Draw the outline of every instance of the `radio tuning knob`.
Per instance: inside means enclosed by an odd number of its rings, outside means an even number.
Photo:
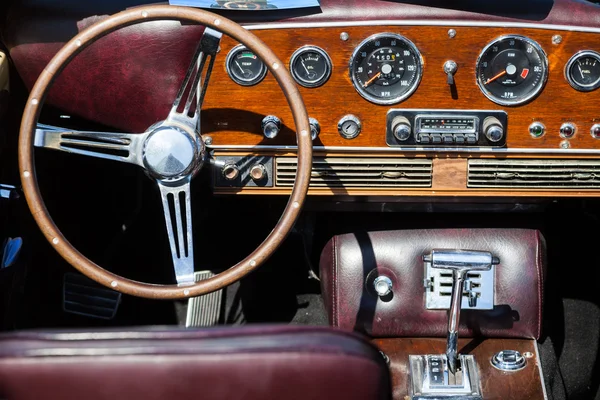
[[[275,138],[279,133],[281,129],[281,121],[278,117],[271,115],[267,115],[262,121],[261,127],[264,135],[266,138],[271,139]]]
[[[493,117],[487,117],[484,121],[483,125],[483,129],[484,133],[488,140],[495,143],[500,141],[504,136],[504,129],[501,122],[497,118]]]
[[[393,119],[391,124],[394,137],[399,141],[405,141],[410,138],[411,134],[411,126],[409,120],[405,117],[398,116]]]

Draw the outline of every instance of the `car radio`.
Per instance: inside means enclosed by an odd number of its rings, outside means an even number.
[[[504,147],[506,143],[507,114],[503,111],[423,110],[409,109],[391,109],[387,115],[386,142],[390,147],[462,147],[466,146],[477,147]]]

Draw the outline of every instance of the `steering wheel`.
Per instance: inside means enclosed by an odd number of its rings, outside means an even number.
[[[298,217],[305,200],[309,184],[312,160],[312,145],[307,112],[294,80],[283,64],[269,48],[253,34],[234,22],[215,14],[203,10],[164,5],[140,7],[124,11],[99,22],[78,34],[59,51],[41,73],[32,90],[25,107],[21,125],[18,150],[19,167],[24,193],[31,213],[46,238],[61,256],[80,272],[97,282],[120,292],[136,296],[158,299],[181,299],[210,293],[237,281],[260,266],[280,245],[292,228]],[[211,71],[217,54],[222,33],[230,36],[249,48],[263,61],[282,89],[293,115],[298,145],[298,166],[292,194],[278,223],[265,240],[247,257],[227,270],[211,278],[196,283],[194,277],[194,255],[190,187],[191,180],[206,162],[206,146],[201,135],[199,125],[202,102],[208,86]],[[145,132],[139,134],[36,129],[41,108],[49,89],[56,78],[76,55],[100,38],[120,28],[142,22],[155,20],[175,20],[192,22],[205,26],[205,31],[171,109],[165,120],[152,126]],[[162,285],[139,282],[122,277],[104,269],[81,254],[63,235],[51,218],[40,193],[34,163],[34,146],[139,165],[159,186],[177,284]]]

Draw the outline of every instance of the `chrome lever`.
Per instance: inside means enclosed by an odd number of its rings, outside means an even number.
[[[449,319],[448,323],[447,344],[446,354],[448,362],[448,368],[454,375],[458,367],[458,356],[457,352],[458,340],[458,332],[460,315],[463,291],[467,273],[471,271],[485,271],[491,269],[492,265],[499,264],[499,259],[493,256],[490,252],[463,250],[432,250],[431,254],[423,256],[423,260],[430,263],[433,268],[447,269],[452,270],[453,276],[453,281]],[[472,288],[469,283],[469,291],[474,294],[471,290]]]

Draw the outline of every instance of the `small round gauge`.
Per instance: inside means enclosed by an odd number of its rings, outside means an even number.
[[[230,51],[226,59],[226,68],[229,75],[232,80],[237,83],[244,86],[250,86],[255,85],[264,79],[267,73],[267,69],[265,65],[254,52],[239,44]]]
[[[295,51],[291,56],[290,65],[290,70],[296,82],[305,87],[317,87],[323,85],[329,78],[331,74],[332,66],[331,60],[325,51],[320,48],[313,46],[304,46]]]
[[[542,48],[534,41],[524,36],[511,35],[498,38],[486,46],[477,60],[476,69],[477,82],[484,95],[494,102],[501,105],[515,105],[522,104],[532,99],[539,94],[545,85],[548,75],[548,60]]]
[[[577,52],[568,62],[565,69],[565,75],[570,85],[575,89],[581,91],[591,91],[600,87],[600,53],[589,50]]]
[[[350,74],[354,87],[362,97],[376,104],[392,104],[397,103],[407,98],[416,90],[422,75],[422,57],[414,44],[403,36],[392,33],[381,33],[372,36],[364,40],[355,50],[350,61]]]

